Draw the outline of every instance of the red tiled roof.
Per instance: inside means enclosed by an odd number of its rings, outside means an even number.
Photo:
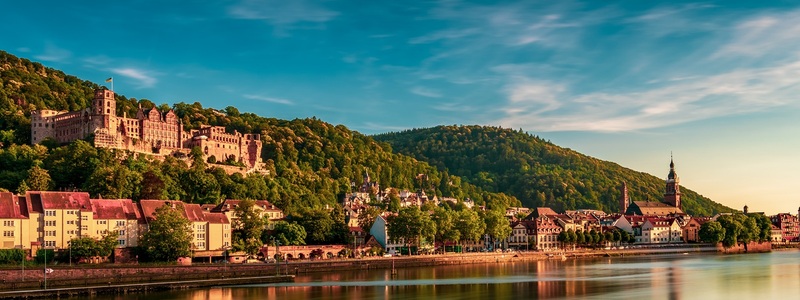
[[[11,192],[0,192],[0,218],[5,219],[24,219],[28,218],[27,209],[23,209],[24,203],[20,203],[19,198]]]
[[[56,209],[69,209],[85,211],[91,211],[91,204],[89,200],[89,194],[84,192],[60,192],[38,191],[26,191],[26,196],[34,203],[39,202],[43,210]]]
[[[187,204],[183,203],[183,214],[189,221],[194,222],[200,222],[205,221],[203,208],[202,210],[199,204]]]
[[[203,212],[203,216],[206,221],[213,224],[228,224],[230,223],[227,217],[224,213],[219,213]]]
[[[93,211],[94,219],[118,219],[137,220],[141,219],[141,214],[133,202],[129,199],[90,199],[91,206]]]

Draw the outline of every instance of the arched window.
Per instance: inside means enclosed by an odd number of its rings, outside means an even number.
[[[207,145],[204,149],[204,152],[207,156],[208,152],[208,147]]]

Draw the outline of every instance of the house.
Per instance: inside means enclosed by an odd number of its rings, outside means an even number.
[[[689,217],[688,216],[683,220],[685,220],[681,226],[683,242],[700,242],[699,233],[701,225],[706,222],[701,219]]]
[[[389,236],[387,227],[388,223],[387,220],[388,214],[379,215],[375,220],[371,228],[369,233],[381,247],[383,247],[384,251],[389,254],[400,254],[400,248],[405,246],[403,239],[394,239]]]
[[[800,223],[797,216],[794,216],[788,213],[779,213],[779,214],[771,216],[770,217],[772,224],[779,228],[782,233],[782,237],[783,241],[788,242],[800,241]],[[800,216],[800,209],[798,209],[798,213]]]
[[[197,204],[187,204],[180,201],[162,200],[140,200],[139,204],[145,224],[142,233],[147,230],[147,224],[155,219],[155,211],[160,207],[167,206],[180,212],[183,216],[191,222],[193,251],[195,251],[195,256],[200,256],[197,251],[218,250],[223,250],[231,245],[231,226],[230,221],[224,213],[220,212],[211,212],[205,211]]]
[[[551,217],[545,216],[537,218],[534,222],[535,233],[534,242],[534,248],[539,251],[549,251],[559,249],[560,243],[558,239],[559,234],[564,231],[563,227],[559,225],[551,215]]]
[[[661,243],[673,243],[682,242],[682,229],[675,218],[668,218],[648,217],[641,226],[642,237],[641,242],[644,243],[650,243],[654,244]]]
[[[116,232],[117,236],[117,247],[133,247],[138,246],[139,234],[139,225],[142,220],[141,212],[130,199],[90,199],[94,222],[93,226],[94,230],[89,232],[89,236],[99,239],[111,232]]]

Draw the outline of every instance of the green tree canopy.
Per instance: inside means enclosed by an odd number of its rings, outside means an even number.
[[[165,262],[173,262],[182,257],[187,257],[191,255],[191,251],[193,238],[193,229],[190,221],[179,212],[167,204],[156,209],[153,216],[154,220],[148,222],[148,229],[144,234],[140,242],[140,246],[144,251],[147,260]]]

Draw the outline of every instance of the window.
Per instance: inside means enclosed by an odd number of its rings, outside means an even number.
[[[14,237],[14,231],[4,231],[3,234],[4,237]]]
[[[67,224],[70,225],[74,225],[75,223],[75,221],[74,220],[71,220],[67,221]]]
[[[45,247],[54,247],[56,246],[56,242],[54,241],[45,241]]]
[[[45,216],[56,216],[56,214],[55,210],[46,210],[45,212]]]
[[[45,231],[45,236],[56,236],[56,231]]]
[[[118,245],[121,246],[125,246],[125,241],[124,239],[120,239],[119,241],[118,239]]]
[[[120,230],[119,232],[119,236],[125,236],[125,231],[124,230]]]
[[[88,217],[87,215],[83,215],[82,217],[81,215],[81,220],[84,221],[88,221]]]
[[[86,231],[88,231],[88,225],[82,225],[81,228],[81,230]]]
[[[196,244],[196,248],[201,249],[205,249],[205,242],[197,242]]]
[[[97,223],[98,224],[104,225],[108,223],[107,222],[106,220],[98,220]]]
[[[121,227],[125,226],[125,221],[116,221],[116,225],[117,227]]]
[[[7,227],[11,227],[15,226],[15,221],[12,220],[10,221],[7,220],[6,222],[5,220],[3,225]]]
[[[52,220],[54,221],[45,221],[45,226],[56,226],[56,221]]]
[[[205,239],[205,235],[203,232],[202,234],[198,234],[196,235],[198,240]]]

